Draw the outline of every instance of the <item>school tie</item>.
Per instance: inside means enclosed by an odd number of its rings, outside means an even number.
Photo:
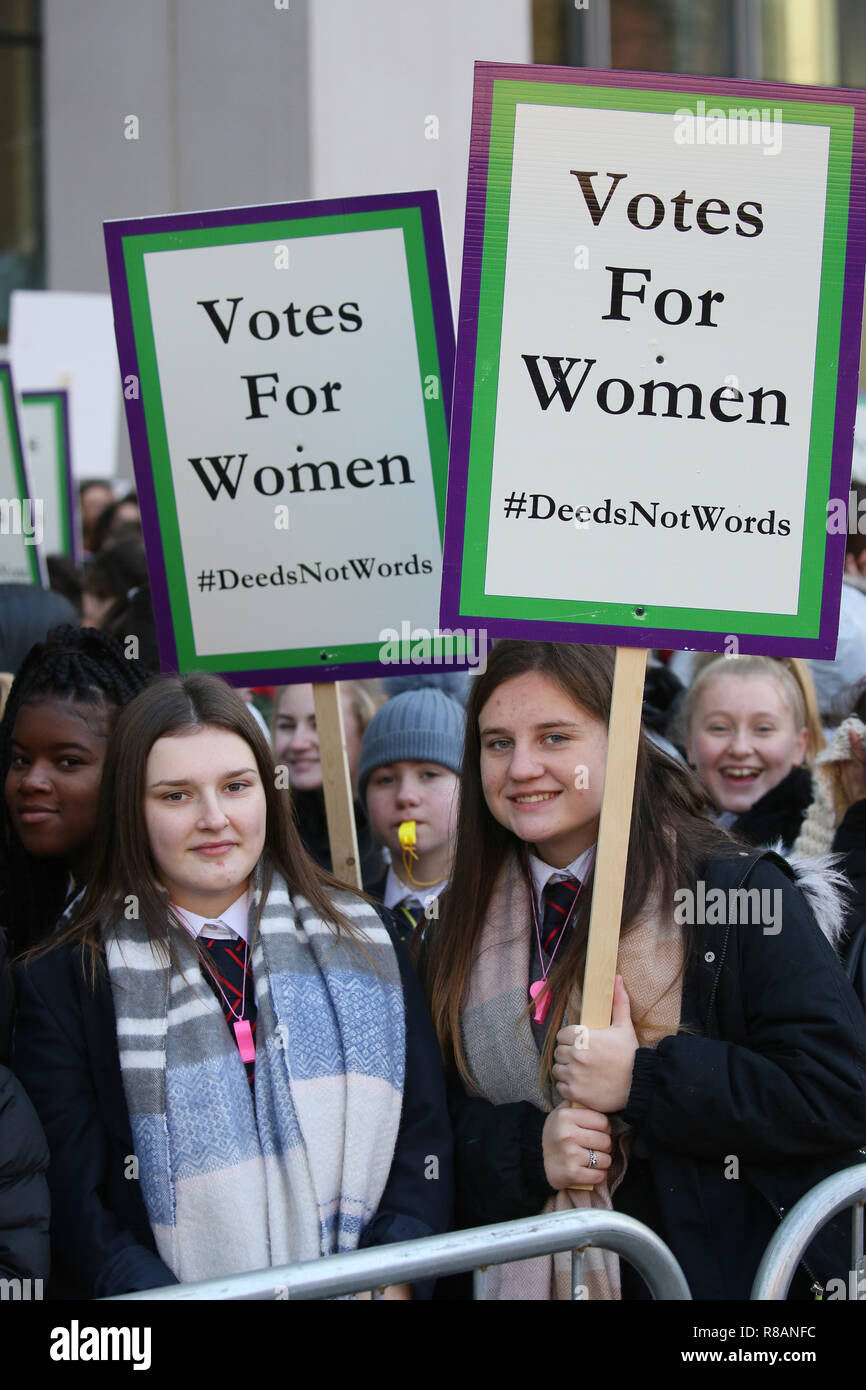
[[[395,914],[398,924],[398,935],[402,941],[410,940],[419,923],[424,916],[424,907],[416,897],[408,896],[401,901],[395,908]]]
[[[544,953],[549,957],[553,954],[580,887],[579,881],[572,876],[555,882],[548,882],[543,891],[543,916],[541,926],[541,936]]]
[[[212,983],[234,1042],[236,1038],[234,1023],[242,1019],[249,1023],[253,1042],[255,1042],[257,1012],[250,964],[248,959],[245,980],[244,962],[246,951],[245,943],[234,935],[230,938],[206,936],[206,926],[201,937],[211,961],[216,979]],[[250,1085],[254,1077],[254,1059],[244,1063]]]

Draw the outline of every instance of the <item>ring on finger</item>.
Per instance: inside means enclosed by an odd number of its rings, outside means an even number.
[[[598,1157],[596,1151],[591,1148],[588,1151],[589,1156],[588,1165],[587,1163],[588,1168],[593,1169],[598,1165]]]

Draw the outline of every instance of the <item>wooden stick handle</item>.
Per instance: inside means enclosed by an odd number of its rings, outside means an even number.
[[[351,781],[349,770],[341,703],[336,682],[323,682],[312,685],[322,769],[325,804],[333,871],[338,878],[360,889],[362,885]]]
[[[640,731],[647,652],[645,648],[617,648],[614,676],[605,778],[596,857],[586,963],[581,1005],[580,1022],[593,1030],[610,1027],[634,789],[635,768]]]
[[[585,972],[581,1000],[580,1023],[592,1030],[610,1027],[633,799],[636,759],[640,732],[647,653],[645,648],[618,648],[616,653],[603,795],[596,857]],[[588,1185],[581,1185],[577,1190],[592,1190]]]

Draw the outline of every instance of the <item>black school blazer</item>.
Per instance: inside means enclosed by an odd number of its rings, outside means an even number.
[[[624,1119],[633,1126],[632,1152],[648,1162],[660,1220],[656,1231],[675,1253],[695,1299],[747,1299],[760,1258],[782,1215],[814,1185],[837,1170],[865,1161],[861,1147],[866,1141],[866,1017],[829,943],[820,932],[806,899],[793,885],[793,870],[774,854],[744,853],[729,860],[713,860],[702,870],[707,889],[744,887],[781,893],[781,931],[765,935],[762,926],[694,924],[682,995],[682,1024],[690,1030],[662,1039],[655,1049],[638,1049]],[[494,1106],[452,1081],[450,1099],[454,1128],[459,1222],[466,1227],[538,1213],[549,1194],[541,1152],[541,1132],[546,1116],[527,1102]],[[847,1282],[850,1224],[845,1214],[826,1227],[807,1252],[796,1292],[838,1276]]]
[[[56,1298],[99,1298],[178,1282],[157,1253],[135,1171],[133,1142],[119,1064],[114,1007],[109,980],[104,975],[95,993],[83,975],[79,948],[63,948],[40,957],[17,971],[19,1001],[15,1032],[15,1070],[30,1095],[52,1150],[48,1178],[51,1195],[53,1275],[49,1295]],[[395,940],[406,1008],[406,1067],[403,1110],[391,1171],[376,1216],[364,1232],[360,1246],[386,1244],[442,1232],[450,1226],[453,1198],[452,1140],[439,1052],[429,1014],[404,946]],[[430,1297],[433,1283],[415,1284],[416,1297]],[[431,1155],[438,1159],[436,1180],[429,1180]],[[394,927],[384,910],[381,914],[393,936]]]

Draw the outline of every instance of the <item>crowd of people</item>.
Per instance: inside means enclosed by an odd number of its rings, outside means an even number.
[[[160,674],[134,498],[103,498],[85,518],[86,569],[54,566],[69,621],[34,593],[22,600],[0,727],[0,1278],[44,1278],[52,1298],[94,1298],[216,1277],[555,1210],[598,1206],[635,1216],[670,1246],[696,1299],[747,1299],[759,1261],[783,1213],[825,1176],[864,1160],[866,1149],[866,694],[848,686],[831,717],[806,662],[755,656],[702,656],[680,680],[667,653],[655,654],[646,681],[611,1025],[587,1032],[579,1027],[615,658],[606,647],[500,640],[476,674],[430,672],[340,685],[364,891],[332,874],[312,686],[235,690],[216,674]],[[547,1300],[570,1297],[570,1268],[557,1255],[491,1268],[488,1298]],[[832,1279],[849,1280],[848,1227],[839,1217],[815,1237],[791,1285],[791,1299],[819,1298]],[[642,1278],[611,1252],[587,1254],[587,1296],[632,1301],[650,1297]],[[461,1278],[390,1287],[389,1298],[463,1299],[467,1289]],[[683,911],[686,902],[724,903],[714,911]]]

